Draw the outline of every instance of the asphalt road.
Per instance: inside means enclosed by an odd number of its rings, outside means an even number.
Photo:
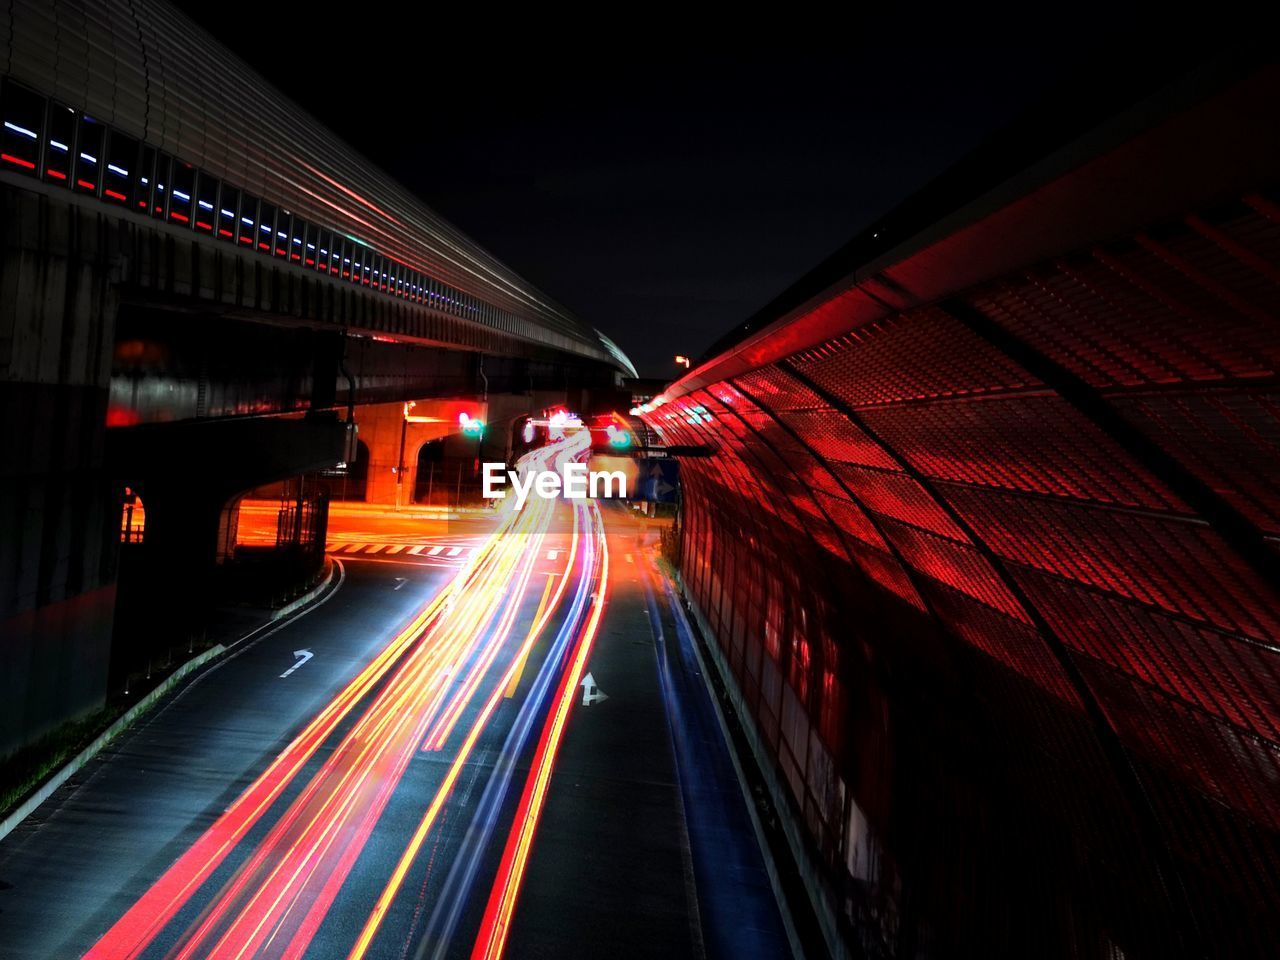
[[[506,517],[474,517],[464,529],[430,530],[394,517],[350,528],[330,546],[344,567],[342,584],[319,605],[227,655],[166,700],[91,763],[0,845],[0,957],[8,958],[365,957],[783,956],[776,907],[759,893],[764,867],[720,843],[707,844],[689,802],[736,805],[732,842],[753,846],[736,781],[713,777],[691,794],[686,711],[671,711],[672,683],[648,584],[648,546],[618,510],[608,511],[610,536],[595,504],[551,501]],[[723,902],[738,902],[740,889],[756,892],[726,922],[758,931],[726,953]],[[572,440],[543,457],[575,456]],[[709,737],[704,702],[699,738]]]

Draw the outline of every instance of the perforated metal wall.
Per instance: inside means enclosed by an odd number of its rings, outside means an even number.
[[[820,299],[788,322],[848,314],[844,332],[762,364],[749,361],[791,335],[783,323],[730,361],[714,357],[643,415],[670,444],[710,444],[714,456],[683,462],[683,576],[782,779],[851,940],[879,956],[1272,956],[1280,935],[1280,531],[1280,205],[1262,187],[1019,268],[923,305],[860,320],[844,291]]]

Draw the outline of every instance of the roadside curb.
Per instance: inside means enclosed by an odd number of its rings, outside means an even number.
[[[56,772],[6,818],[0,824],[0,841],[19,825],[75,773],[96,756],[106,745],[192,672],[224,652],[226,648],[218,644],[185,662],[149,693],[114,722],[75,757]]]
[[[326,555],[325,562],[327,572],[326,576],[305,594],[286,604],[273,610],[269,616],[269,621],[274,622],[286,616],[300,608],[312,602],[330,586],[334,577],[336,566],[331,558]]]
[[[59,769],[0,823],[0,842],[15,829],[60,787],[91,760],[108,744],[128,728],[136,720],[195,671],[266,627],[314,602],[332,586],[337,565],[326,556],[327,576],[307,593],[285,605],[272,611],[266,624],[228,645],[217,644],[185,662],[115,721],[78,754]]]
[[[849,960],[850,953],[838,936],[838,923],[810,864],[796,826],[788,814],[785,796],[753,718],[746,710],[737,682],[703,614],[687,593],[682,574],[677,569],[669,576],[658,568],[674,616],[691,632],[692,646],[730,754],[766,866],[767,873],[782,915],[794,957],[820,955]],[[762,820],[746,767],[751,763],[777,815],[782,851],[775,850]],[[741,734],[741,746],[732,732],[725,705],[711,677],[715,676],[723,687]],[[789,868],[794,871],[794,879],[801,887],[790,892],[782,870]],[[790,855],[791,864],[780,863],[780,851]],[[812,910],[812,916],[802,916],[805,906]],[[800,902],[792,902],[791,893],[796,894]]]

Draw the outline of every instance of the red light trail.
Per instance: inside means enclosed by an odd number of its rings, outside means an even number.
[[[123,960],[146,954],[161,934],[176,942],[166,955],[172,958],[297,958],[305,954],[412,762],[423,751],[449,758],[418,825],[388,876],[349,955],[365,956],[418,853],[447,804],[478,743],[499,716],[498,707],[511,695],[575,574],[580,595],[592,594],[585,610],[577,600],[567,626],[574,639],[535,667],[556,672],[555,689],[488,911],[499,919],[485,928],[500,954],[565,722],[604,607],[608,566],[600,516],[594,504],[573,504],[573,530],[562,568],[557,563],[556,585],[530,587],[554,514],[569,507],[559,500],[531,499],[523,510],[507,509],[493,535],[446,587],[350,681],[203,834],[151,886],[85,955],[93,960]],[[584,431],[527,455],[528,464],[542,469],[583,455],[589,448],[589,432]],[[520,642],[512,642],[513,631],[535,596],[540,599]],[[229,858],[238,865],[218,888],[204,889]],[[167,930],[188,904],[200,907],[185,929]],[[466,733],[455,746],[454,731],[466,717]],[[291,785],[293,798],[280,806]]]

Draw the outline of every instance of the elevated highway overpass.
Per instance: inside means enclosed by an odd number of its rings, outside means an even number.
[[[559,402],[580,407],[612,398],[620,376],[635,372],[615,345],[509,269],[263,81],[252,69],[163,2],[102,2],[14,3],[0,13],[0,404],[5,411],[7,456],[0,470],[0,754],[103,702],[115,612],[121,495],[149,498],[151,569],[173,571],[164,590],[181,606],[191,598],[178,584],[208,572],[225,506],[239,491],[337,464],[352,454],[349,421],[368,405],[457,397],[502,410],[508,420]],[[370,91],[372,123],[429,123],[403,101]]]

